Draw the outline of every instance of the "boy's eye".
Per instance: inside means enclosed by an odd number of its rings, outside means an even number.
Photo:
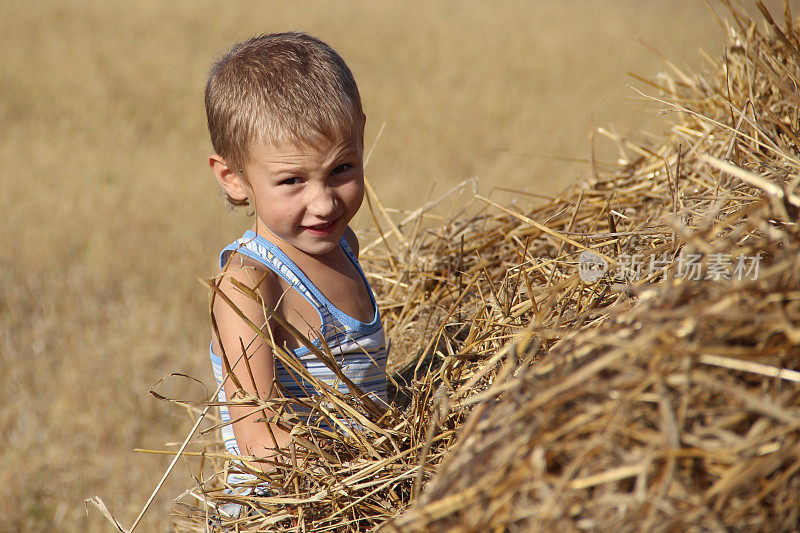
[[[299,183],[300,183],[300,178],[294,177],[289,177],[291,178],[286,178],[280,181],[278,185],[295,185]]]
[[[339,165],[333,169],[332,174],[336,174],[344,172],[352,167],[353,166],[348,163],[344,163]]]

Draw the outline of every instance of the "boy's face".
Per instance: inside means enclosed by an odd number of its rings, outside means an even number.
[[[286,147],[258,146],[252,149],[246,171],[247,181],[244,185],[250,200],[255,206],[260,225],[280,240],[303,252],[313,255],[325,254],[336,249],[345,229],[360,207],[364,196],[364,178],[361,143],[354,137],[338,142],[329,143],[321,147]]]

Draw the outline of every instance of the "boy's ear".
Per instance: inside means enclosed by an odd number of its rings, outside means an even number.
[[[210,167],[216,178],[226,194],[234,200],[243,201],[248,200],[248,194],[243,181],[237,172],[233,170],[221,156],[217,154],[211,154],[208,161]]]

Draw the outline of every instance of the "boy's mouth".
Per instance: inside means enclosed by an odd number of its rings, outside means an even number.
[[[321,235],[325,235],[331,232],[334,228],[338,219],[338,218],[327,222],[311,226],[305,226],[305,229],[309,232],[313,234]]]

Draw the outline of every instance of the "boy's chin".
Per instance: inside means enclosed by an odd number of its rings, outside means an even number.
[[[342,235],[330,235],[323,237],[309,235],[302,233],[298,236],[288,237],[281,236],[269,231],[268,239],[271,240],[286,252],[286,248],[312,256],[322,256],[335,251],[338,247]]]
[[[311,244],[299,243],[293,247],[309,255],[316,256],[323,256],[335,251],[338,247],[338,239],[334,242],[319,242]]]

